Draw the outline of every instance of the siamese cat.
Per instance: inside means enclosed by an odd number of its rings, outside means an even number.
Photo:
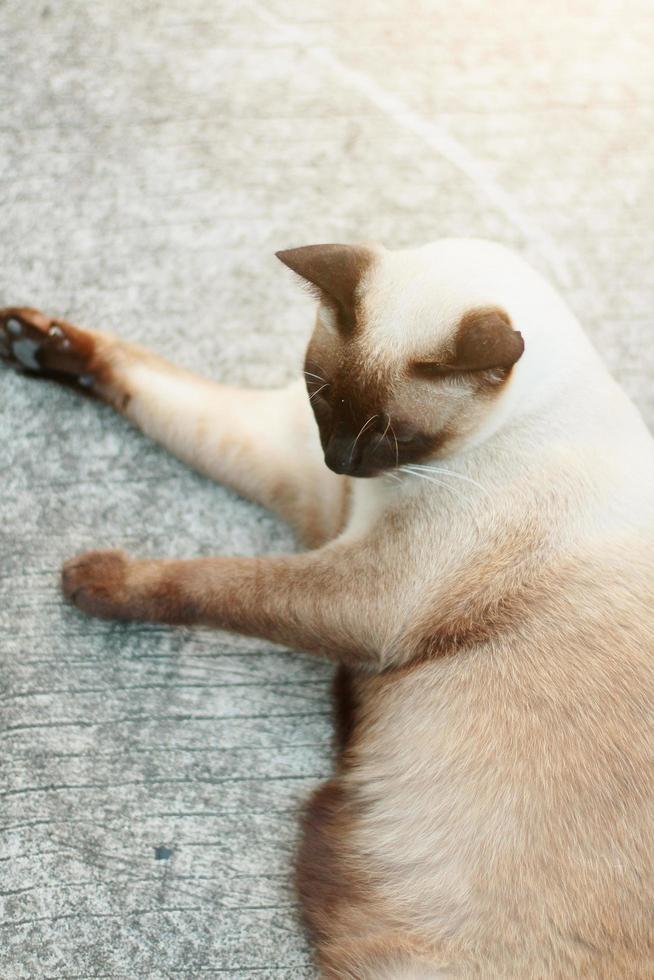
[[[439,978],[652,978],[654,974],[654,443],[637,411],[608,373],[561,297],[520,259],[499,245],[476,240],[443,240],[414,250],[392,251],[376,245],[316,245],[279,252],[281,261],[314,288],[319,304],[302,380],[282,390],[242,390],[195,377],[134,344],[20,307],[0,311],[0,343],[6,359],[30,374],[59,378],[94,393],[187,463],[277,512],[294,526],[308,550],[288,556],[142,560],[118,551],[90,551],[63,566],[63,594],[90,615],[173,624],[199,623],[258,636],[331,659],[338,665],[335,683],[338,756],[334,778],[315,793],[306,810],[296,878],[322,977],[355,980]]]

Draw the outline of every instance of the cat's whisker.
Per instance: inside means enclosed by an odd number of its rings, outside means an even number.
[[[471,478],[457,472],[444,467],[439,467],[431,465],[421,464],[411,464],[412,468],[424,471],[437,473],[443,475],[450,476],[472,485],[481,490],[491,501],[493,497],[483,485]]]
[[[378,417],[376,413],[366,421],[360,430],[356,438],[353,443],[349,459],[349,462],[351,462],[354,454],[355,449],[359,439],[370,423],[371,423]]]
[[[387,415],[388,422],[384,431],[379,437],[375,444],[374,449],[378,447],[384,439],[387,433],[390,426],[390,415]]]
[[[453,488],[443,481],[438,480],[432,477],[413,469],[411,466],[403,466],[401,470],[414,476],[425,480],[438,486],[451,490],[456,493]],[[456,494],[459,499],[465,499]]]
[[[306,371],[303,372],[306,377],[308,377],[313,378],[319,381],[326,382],[326,379],[314,373]]]
[[[309,400],[311,401],[325,388],[329,386],[329,385],[330,384],[326,383],[319,388],[315,391],[309,396]]]
[[[389,418],[389,423],[394,440],[395,444],[395,450],[396,460],[395,465],[397,469],[399,466],[399,447],[397,437],[393,427],[390,423],[390,415]]]
[[[401,470],[415,476],[426,480],[436,485],[451,491],[460,502],[471,510],[473,519],[478,531],[482,530],[474,507],[470,507],[471,501],[456,491],[454,487],[446,482],[435,478],[422,471],[431,467],[424,467],[419,464],[410,464],[401,467]],[[441,472],[447,475],[453,475],[451,471],[447,470],[442,470]],[[433,468],[437,471],[439,469]]]
[[[445,467],[436,466],[429,464],[412,463],[411,466],[415,469],[426,470],[453,476],[472,484],[484,491],[486,490],[481,484],[471,478]]]

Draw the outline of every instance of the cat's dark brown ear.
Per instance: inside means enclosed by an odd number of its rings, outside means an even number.
[[[346,329],[351,330],[355,324],[355,294],[357,287],[374,260],[375,254],[372,248],[364,245],[320,244],[279,251],[275,254],[285,265],[312,285],[317,288],[321,297],[334,306],[338,315],[340,324]]]
[[[451,366],[455,370],[474,371],[511,368],[522,356],[525,347],[522,335],[514,329],[508,314],[499,308],[490,307],[471,310],[462,317],[456,334],[454,351]]]

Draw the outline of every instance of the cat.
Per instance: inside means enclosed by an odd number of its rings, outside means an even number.
[[[562,298],[518,256],[498,244],[470,239],[447,239],[416,249],[393,251],[374,244],[306,246],[277,253],[282,262],[315,290],[319,308],[301,379],[282,390],[242,390],[198,378],[131,343],[20,307],[0,311],[0,346],[5,358],[30,374],[59,378],[101,398],[189,464],[272,509],[292,524],[309,550],[286,556],[141,561],[118,551],[90,551],[64,564],[63,593],[77,608],[95,616],[176,624],[200,623],[258,636],[328,658],[338,664],[334,683],[338,753],[334,775],[307,803],[296,883],[321,974],[327,978],[652,978],[654,964],[654,443],[636,409],[609,374]]]

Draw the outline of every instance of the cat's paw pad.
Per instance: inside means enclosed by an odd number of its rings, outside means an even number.
[[[78,608],[88,614],[96,617],[124,619],[130,618],[128,604],[127,574],[131,559],[121,550],[104,550],[86,552],[67,561],[62,568],[62,587],[64,596]]]
[[[89,334],[70,325],[47,317],[36,309],[11,307],[0,310],[0,356],[17,369],[38,375],[56,375],[68,377],[88,386],[92,384],[91,364],[94,352],[93,339]]]

